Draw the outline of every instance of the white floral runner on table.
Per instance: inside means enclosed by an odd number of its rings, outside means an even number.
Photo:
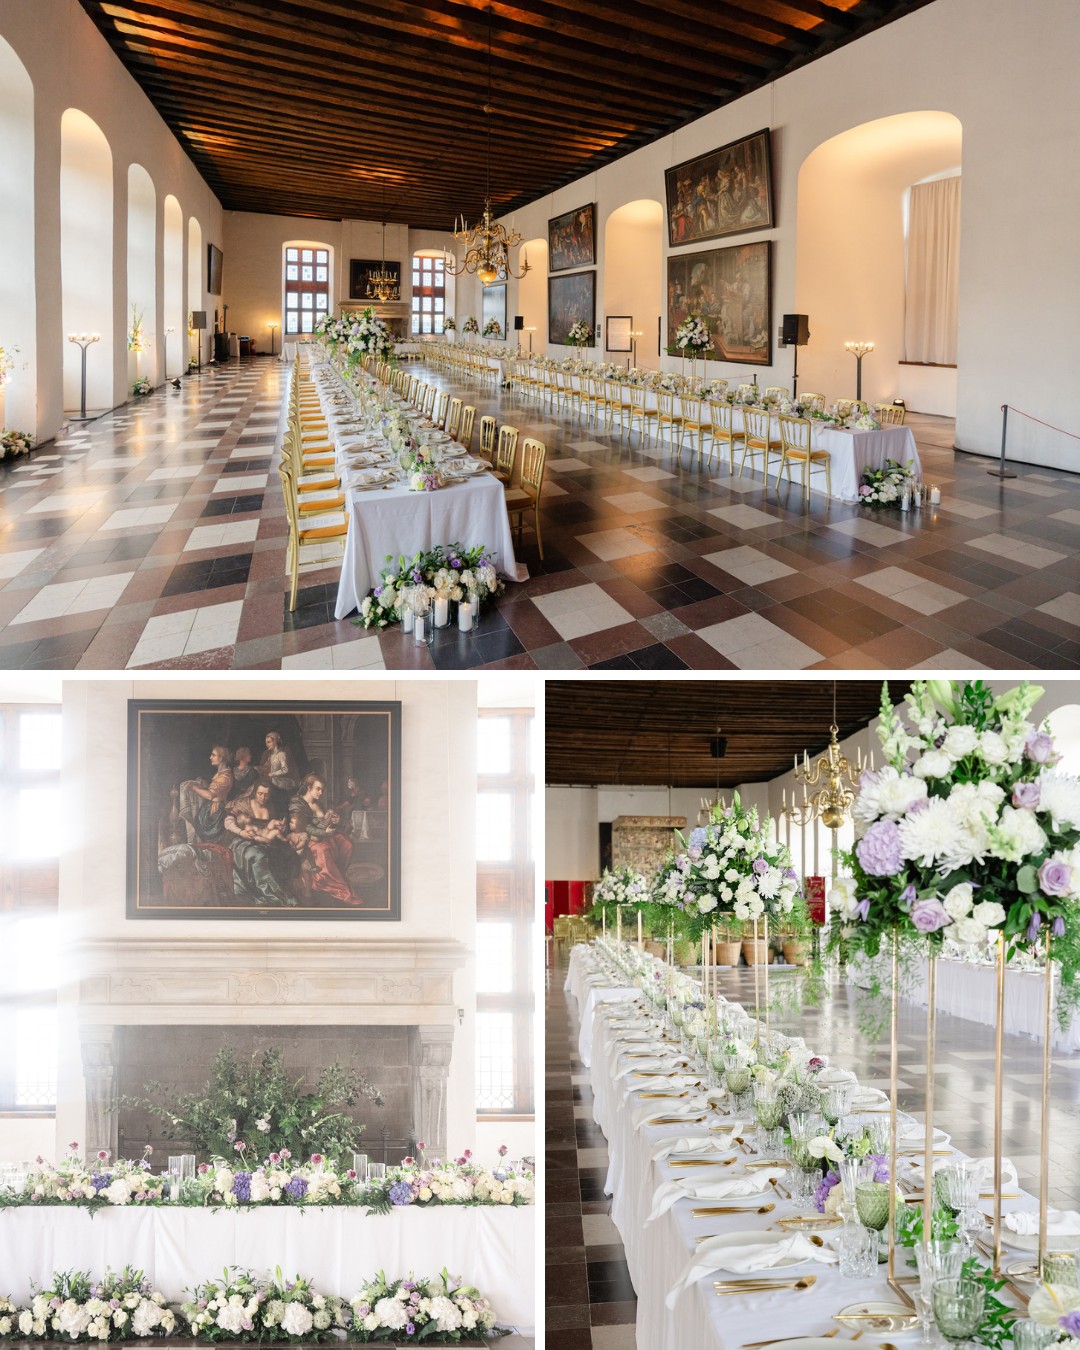
[[[791,1162],[779,1162],[775,1168],[746,1168],[749,1155],[735,1144],[737,1134],[753,1148],[751,1125],[707,1106],[685,1114],[683,1099],[655,1099],[638,1104],[629,1100],[632,1091],[657,1090],[649,1077],[636,1082],[621,1072],[642,1049],[633,1027],[655,1029],[638,988],[629,995],[630,977],[604,959],[599,945],[573,948],[568,984],[577,998],[593,1052],[594,1117],[608,1139],[610,1166],[605,1188],[612,1197],[612,1217],[623,1239],[629,1270],[638,1295],[637,1343],[640,1350],[716,1350],[777,1336],[823,1336],[837,1328],[832,1315],[853,1302],[874,1299],[894,1303],[883,1269],[867,1280],[844,1279],[826,1253],[837,1244],[835,1230],[823,1233],[827,1244],[813,1257],[792,1247],[778,1254],[769,1247],[759,1260],[751,1250],[756,1244],[789,1241],[776,1222],[800,1212],[782,1193]],[[765,1280],[803,1277],[814,1282],[807,1289],[715,1296],[712,1282],[759,1266]],[[671,1165],[691,1155],[694,1140],[700,1141],[700,1154],[718,1165],[687,1169]],[[1005,1213],[1028,1216],[1037,1204],[1031,1196],[1003,1200]],[[901,1114],[905,1148],[921,1148],[921,1129]],[[694,1216],[693,1209],[737,1205],[739,1214]],[[751,1181],[750,1194],[738,1195],[733,1187],[720,1199],[720,1187],[741,1178]],[[605,982],[615,1001],[594,1000],[597,978]],[[666,972],[664,965],[630,951],[630,960]],[[714,1192],[717,1198],[690,1199],[692,1191]],[[949,1150],[947,1135],[935,1138],[936,1149]],[[677,974],[692,995],[697,983]],[[709,1244],[713,1251],[699,1247],[704,1238],[725,1239]],[[676,1184],[685,1196],[668,1204]],[[1011,1222],[1022,1228],[1026,1220],[1018,1217]],[[680,1052],[670,1044],[669,1059]],[[900,1180],[911,1171],[905,1162]]]
[[[535,1325],[534,1273],[536,1209],[532,1206],[400,1208],[385,1216],[370,1216],[355,1208],[306,1207],[302,1210],[273,1208],[237,1212],[164,1205],[105,1209],[93,1214],[84,1209],[16,1207],[0,1209],[0,1289],[22,1307],[30,1300],[32,1283],[40,1285],[60,1270],[119,1270],[130,1263],[142,1269],[149,1283],[174,1303],[210,1273],[231,1266],[306,1274],[319,1289],[351,1296],[375,1270],[393,1274],[438,1271],[448,1264],[490,1299],[500,1323],[530,1329]]]

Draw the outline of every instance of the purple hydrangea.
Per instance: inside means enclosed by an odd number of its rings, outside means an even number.
[[[108,1173],[97,1173],[92,1178],[92,1184],[95,1190],[99,1192],[111,1184],[112,1180],[112,1174]]]
[[[872,876],[893,876],[900,872],[903,865],[899,829],[894,821],[882,820],[871,825],[857,845],[856,850],[859,861],[865,872]]]
[[[830,1170],[824,1177],[822,1181],[815,1190],[814,1203],[818,1212],[824,1213],[827,1200],[833,1187],[838,1184],[840,1179],[838,1174]]]
[[[691,831],[689,838],[689,847],[694,848],[702,848],[706,842],[707,838],[707,830],[703,827],[697,827]]]
[[[240,1203],[246,1203],[250,1201],[251,1195],[251,1187],[252,1173],[239,1170],[234,1176],[232,1192]]]
[[[389,1186],[388,1195],[391,1204],[401,1206],[410,1204],[414,1197],[411,1186],[403,1181],[398,1181]]]
[[[306,1179],[300,1176],[293,1176],[283,1189],[285,1193],[292,1199],[297,1201],[302,1200],[307,1193],[308,1189],[308,1183]]]

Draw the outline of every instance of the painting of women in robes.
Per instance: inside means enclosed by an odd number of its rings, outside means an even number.
[[[766,129],[666,170],[666,180],[669,245],[673,247],[771,227],[774,223],[771,183],[770,132]]]
[[[237,703],[142,700],[129,703],[129,918],[343,918],[391,919],[400,917],[400,703]],[[357,800],[369,803],[363,811],[341,811],[331,803]]]

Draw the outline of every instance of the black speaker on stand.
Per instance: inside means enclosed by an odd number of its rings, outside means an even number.
[[[808,344],[810,336],[808,324],[808,316],[804,314],[784,314],[780,334],[780,345],[795,347],[792,383],[792,393],[793,401],[797,396],[798,371],[797,373],[798,347]]]

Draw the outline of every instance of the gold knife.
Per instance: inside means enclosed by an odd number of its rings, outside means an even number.
[[[692,1209],[691,1214],[694,1218],[710,1217],[752,1213],[763,1214],[771,1212],[775,1207],[774,1201],[760,1206],[748,1205],[736,1205],[705,1207]]]
[[[729,1166],[737,1160],[733,1158],[723,1159],[700,1158],[680,1159],[673,1160],[669,1158],[668,1162],[671,1167],[682,1168],[688,1168],[712,1166]]]
[[[814,1287],[817,1276],[805,1276],[798,1279],[779,1281],[768,1280],[724,1281],[714,1281],[714,1291],[717,1296],[763,1292],[787,1289],[805,1290]]]
[[[789,1341],[808,1339],[802,1335],[788,1338],[750,1343],[744,1343],[741,1350],[766,1350],[766,1347],[783,1344]],[[813,1339],[830,1339],[838,1334],[839,1328],[834,1328],[827,1332]]]
[[[638,1094],[641,1099],[680,1099],[688,1096],[688,1090],[680,1092],[661,1092],[657,1091],[645,1092]]]

